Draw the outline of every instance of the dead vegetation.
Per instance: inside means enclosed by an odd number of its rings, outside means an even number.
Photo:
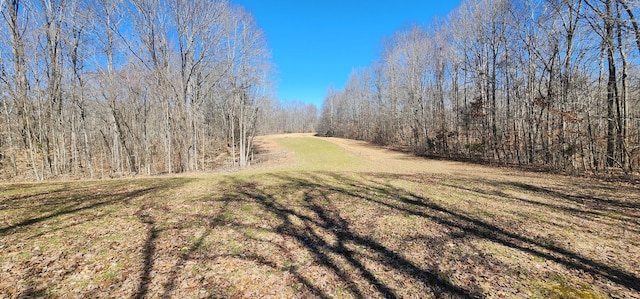
[[[275,139],[299,162],[260,168],[251,172],[199,177],[170,177],[115,181],[0,185],[0,297],[125,297],[146,298],[169,297],[295,298],[414,297],[638,298],[640,293],[640,197],[637,186],[588,181],[584,179],[500,169],[449,162],[424,160],[365,146],[357,142],[335,139],[325,140],[298,136]]]

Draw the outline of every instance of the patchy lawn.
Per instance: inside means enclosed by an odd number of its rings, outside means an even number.
[[[0,297],[146,297],[205,298],[210,297],[283,298],[433,297],[640,298],[640,191],[636,186],[605,183],[575,178],[420,159],[372,147],[360,142],[302,136],[279,137],[264,140],[290,151],[289,163],[232,174],[149,178],[95,182],[66,182],[0,185]]]

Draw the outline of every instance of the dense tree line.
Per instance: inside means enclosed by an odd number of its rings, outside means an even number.
[[[319,111],[315,104],[306,103],[294,100],[292,101],[284,101],[277,103],[273,103],[267,106],[259,121],[260,124],[258,133],[262,135],[281,133],[311,133],[315,131],[319,116]]]
[[[273,104],[271,98],[272,75],[269,50],[260,30],[250,15],[241,8],[223,0],[2,0],[0,4],[0,163],[1,178],[45,179],[57,177],[75,177],[98,178],[136,173],[151,174],[209,170],[220,166],[221,160],[240,168],[248,164],[254,136],[263,124],[265,132],[278,131],[274,126],[268,127],[266,114],[275,109],[284,113],[288,110]]]
[[[451,157],[462,157],[528,165],[543,165],[562,170],[603,172],[618,168],[630,173],[640,169],[640,72],[640,30],[636,17],[639,13],[640,2],[632,0],[466,0],[447,17],[435,21],[427,28],[415,26],[399,31],[385,41],[380,58],[373,65],[353,73],[343,90],[329,92],[325,100],[318,129],[319,134],[367,140],[382,144],[407,145],[419,153]]]

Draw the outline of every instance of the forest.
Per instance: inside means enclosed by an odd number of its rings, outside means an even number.
[[[640,130],[639,87],[640,29],[636,17],[639,13],[640,2],[633,0],[467,0],[447,16],[434,21],[428,26],[408,26],[383,41],[378,60],[367,67],[355,70],[343,90],[329,90],[324,103],[318,131],[321,135],[360,139],[383,145],[402,146],[422,155],[539,167],[573,173],[603,173],[634,174],[640,170]]]
[[[265,36],[249,12],[229,1],[191,0],[2,0],[0,10],[0,180],[43,180],[55,178],[101,178],[214,170],[224,168],[242,168],[250,164],[255,151],[254,136],[275,133],[316,131],[319,135],[350,138],[406,148],[420,155],[537,167],[577,174],[594,173],[637,174],[640,169],[640,72],[640,26],[635,16],[640,13],[640,0],[465,0],[450,15],[433,20],[428,26],[410,25],[383,39],[378,59],[369,66],[355,69],[343,89],[329,89],[320,112],[313,104],[279,101],[274,93],[278,75]]]
[[[101,178],[143,174],[148,175],[210,170],[225,167],[243,168],[250,163],[254,135],[291,131],[312,131],[308,124],[318,116],[315,106],[298,102],[280,103],[273,97],[274,71],[265,37],[251,15],[242,8],[227,1],[190,0],[4,0],[0,2],[0,135],[0,179],[25,180],[43,180],[53,178]]]

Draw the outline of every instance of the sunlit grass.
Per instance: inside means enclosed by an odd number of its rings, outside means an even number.
[[[322,139],[309,137],[305,138],[288,138],[284,137],[276,141],[285,148],[295,153],[296,163],[293,170],[300,171],[353,171],[364,165],[367,162],[345,151],[335,144]]]
[[[469,173],[464,176],[413,173],[403,174],[370,171],[367,160],[325,139],[309,137],[283,137],[276,141],[282,148],[294,154],[290,163],[243,172],[104,181],[0,185],[0,205],[10,208],[0,210],[0,269],[8,269],[8,279],[0,282],[0,298],[10,286],[19,285],[9,296],[56,291],[58,295],[77,294],[87,297],[134,297],[141,288],[147,297],[276,297],[280,298],[301,297],[410,297],[418,293],[423,297],[456,297],[456,287],[464,294],[493,297],[585,297],[598,298],[607,293],[625,295],[633,292],[602,274],[616,270],[633,278],[639,239],[635,224],[625,222],[636,210],[616,207],[601,212],[588,205],[569,201],[570,197],[542,191],[550,180],[531,182],[525,177],[504,176],[498,181],[487,180],[484,173]],[[601,231],[614,232],[622,227],[630,227],[623,240],[613,240]],[[592,270],[584,260],[602,264],[603,270]],[[598,249],[606,247],[610,256],[603,257]],[[614,199],[624,192],[601,196]],[[536,185],[528,189],[512,187]],[[557,179],[553,183],[562,186],[563,182]]]

